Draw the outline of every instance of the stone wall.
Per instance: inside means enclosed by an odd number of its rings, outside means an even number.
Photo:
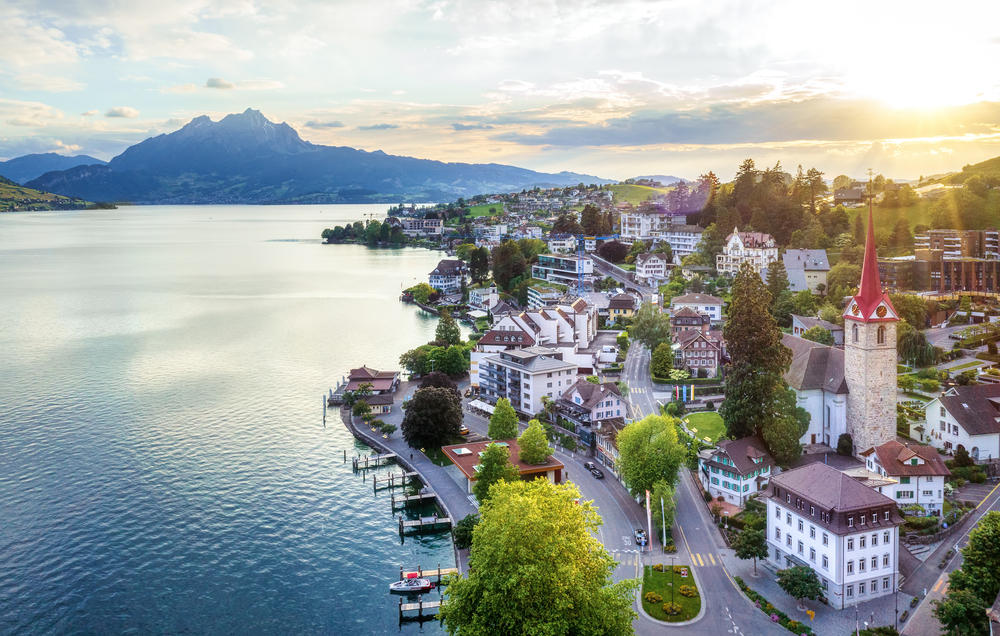
[[[849,391],[847,409],[847,428],[853,439],[856,453],[895,439],[896,433],[896,397],[897,387],[896,364],[896,323],[858,323],[847,319],[845,326],[845,376]],[[885,331],[882,345],[876,341],[879,327],[884,327]],[[859,341],[854,343],[853,332],[854,323],[858,326]]]

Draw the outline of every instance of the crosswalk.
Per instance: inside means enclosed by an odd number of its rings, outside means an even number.
[[[720,565],[720,562],[715,559],[714,554],[710,553],[706,553],[703,555],[700,553],[692,553],[692,564],[696,567],[711,567]]]
[[[636,550],[624,549],[626,550],[611,550],[610,554],[620,565],[629,566],[640,566],[643,562],[643,558],[644,554]],[[722,565],[721,558],[717,559],[713,553],[691,553],[691,564],[683,563],[683,564],[701,568],[718,567]],[[670,555],[656,555],[650,563],[657,562],[662,563],[669,562]],[[682,565],[683,559],[679,554],[676,558],[677,565]]]

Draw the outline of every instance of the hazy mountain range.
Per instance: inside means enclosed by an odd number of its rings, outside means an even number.
[[[317,145],[302,140],[288,124],[271,122],[258,111],[249,109],[240,114],[231,114],[216,123],[206,116],[197,117],[179,130],[147,139],[130,147],[106,164],[99,162],[48,172],[26,183],[29,187],[94,201],[149,203],[342,203],[414,201],[449,201],[478,194],[517,191],[527,188],[615,182],[593,176],[567,172],[549,174],[501,164],[450,163],[364,151],[352,148]]]
[[[0,175],[19,184],[23,184],[48,172],[66,170],[80,165],[105,164],[106,162],[88,155],[66,156],[53,153],[24,155],[7,161],[0,161]]]

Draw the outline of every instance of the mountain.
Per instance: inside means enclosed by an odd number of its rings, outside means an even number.
[[[197,117],[177,131],[152,137],[125,150],[106,165],[80,166],[43,175],[29,183],[33,187],[94,200],[145,203],[329,203],[450,201],[483,193],[519,191],[526,188],[614,182],[596,177],[567,172],[548,174],[501,164],[449,163],[359,150],[354,148],[317,145],[304,141],[290,125],[271,122],[258,111],[249,109],[240,114],[230,114],[216,123],[206,116]]]
[[[86,201],[60,196],[46,192],[42,192],[19,185],[11,180],[0,176],[0,212],[30,210],[83,209],[89,205]]]
[[[679,182],[689,182],[689,180],[679,177],[668,175],[648,175],[644,176],[633,177],[635,181],[643,180],[656,181],[661,183],[666,186]]]
[[[7,161],[0,162],[0,175],[15,182],[23,184],[48,172],[66,170],[80,165],[105,164],[102,160],[87,155],[67,156],[52,153],[24,155]]]

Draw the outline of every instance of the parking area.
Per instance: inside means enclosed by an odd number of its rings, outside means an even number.
[[[988,481],[983,484],[976,484],[968,483],[955,491],[955,498],[964,501],[971,501],[977,503],[982,501],[998,484],[994,481]]]

